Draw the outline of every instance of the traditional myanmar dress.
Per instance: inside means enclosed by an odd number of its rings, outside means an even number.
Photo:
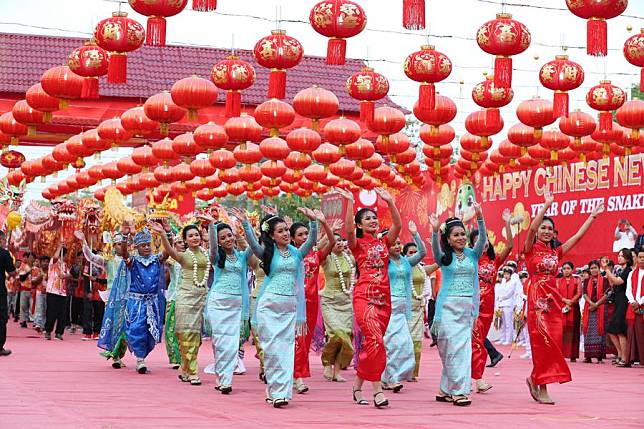
[[[207,293],[207,279],[210,273],[206,272],[208,266],[208,255],[200,248],[195,251],[187,250],[179,255],[179,263],[181,267],[181,278],[177,288],[175,307],[176,317],[176,332],[179,343],[182,373],[185,376],[196,376],[198,372],[198,363],[197,358],[199,349],[201,345],[201,336],[204,319],[204,312]],[[197,279],[194,278],[194,264],[195,258],[197,265]],[[203,282],[203,284],[196,283]]]
[[[127,349],[127,342],[125,333],[126,313],[126,306],[130,284],[130,275],[125,262],[122,258],[117,256],[106,264],[107,267],[118,262],[116,270],[107,269],[108,279],[108,286],[110,293],[106,304],[100,333],[97,346],[105,351],[100,354],[109,359],[119,360],[123,357]],[[112,280],[109,279],[111,275]]]
[[[253,270],[254,276],[254,287],[251,293],[249,309],[250,315],[255,314],[257,296],[265,278],[265,271],[259,266]],[[264,355],[260,345],[256,327],[251,320],[251,327],[253,340],[256,350],[256,356],[260,363],[260,375],[264,374]]]
[[[166,294],[165,335],[166,352],[171,365],[181,365],[181,358],[178,339],[176,333],[176,315],[175,306],[176,302],[177,285],[181,277],[181,265],[170,258],[166,264],[170,275],[170,279]]]
[[[351,286],[353,282],[352,276],[354,272],[355,260],[352,255],[344,252],[340,256],[331,252],[322,265],[325,279],[325,286],[320,292],[320,302],[326,334],[326,343],[321,355],[322,365],[327,366],[333,365],[343,369],[347,368],[351,362],[354,353],[353,342],[353,314]],[[345,289],[343,291],[340,277],[342,277]]]
[[[477,380],[482,379],[488,355],[487,351],[484,345],[485,340],[489,332],[494,317],[495,303],[495,286],[497,273],[499,268],[504,262],[497,259],[491,261],[485,252],[479,259],[478,267],[478,271],[480,298],[479,313],[472,330],[472,379]]]
[[[557,287],[556,277],[563,253],[561,247],[553,249],[543,242],[537,240],[530,251],[525,256],[529,277],[527,306],[528,310],[527,319],[532,355],[533,369],[531,375],[533,385],[543,385],[553,383],[563,383],[571,381],[571,374],[562,350],[563,342],[563,317],[561,296]]]
[[[574,302],[567,313],[564,313],[563,330],[563,353],[565,358],[574,359],[579,358],[581,323],[581,315],[579,301],[581,294],[581,286],[579,278],[570,276],[570,278],[561,277],[557,281],[557,285],[562,298],[573,300]]]
[[[412,315],[412,268],[418,264],[426,254],[424,245],[419,235],[415,234],[413,238],[418,248],[418,252],[409,258],[401,256],[397,259],[389,258],[388,272],[390,281],[391,299],[391,316],[384,337],[384,342],[386,353],[386,366],[382,378],[382,382],[388,384],[395,384],[412,378],[414,369],[416,364],[413,341],[409,327]]]
[[[424,310],[426,301],[424,294],[426,285],[428,278],[424,270],[424,267],[419,264],[412,268],[412,316],[409,322],[409,328],[413,343],[415,359],[415,365],[413,373],[413,378],[418,378],[420,363],[422,348],[422,343],[424,331]]]
[[[313,337],[315,333],[319,310],[319,285],[320,255],[320,251],[314,249],[304,257],[304,279],[306,303],[306,316],[307,330],[305,335],[296,338],[294,365],[294,378],[306,378],[310,377],[309,358],[309,353]]]
[[[219,254],[217,247],[216,227],[211,226],[210,233],[211,253],[214,257],[213,264],[215,272],[212,284],[207,300],[207,315],[212,331],[212,345],[215,362],[215,372],[218,377],[220,386],[231,386],[234,371],[237,363],[240,340],[240,334],[248,319],[249,311],[249,295],[247,275],[247,261],[252,252],[250,248],[243,251],[234,250],[232,257],[227,255],[223,269],[219,265]]]
[[[264,362],[268,396],[272,399],[292,399],[296,327],[299,335],[303,335],[306,329],[306,307],[304,285],[304,268],[303,259],[311,251],[317,237],[317,222],[310,222],[308,239],[299,249],[289,245],[287,254],[283,254],[275,247],[269,273],[266,277],[257,295],[255,311],[252,318],[252,324],[255,328],[264,354]],[[260,259],[265,249],[258,242],[252,227],[248,221],[244,221],[243,225],[247,239],[254,254]]]
[[[584,338],[584,355],[585,359],[596,358],[600,360],[606,358],[606,337],[605,333],[606,309],[606,305],[602,304],[595,311],[591,312],[587,302],[584,308],[583,326]],[[585,281],[582,292],[594,302],[596,302],[604,296],[608,288],[607,282],[605,278],[601,276],[592,277]]]
[[[391,314],[391,294],[389,282],[388,267],[389,256],[387,244],[384,239],[378,239],[368,234],[360,238],[357,238],[355,247],[351,249],[356,261],[359,276],[353,293],[353,304],[355,319],[363,337],[358,358],[357,374],[361,379],[374,382],[381,380],[387,361],[384,338]]]

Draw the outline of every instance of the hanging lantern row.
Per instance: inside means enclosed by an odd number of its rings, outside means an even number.
[[[341,65],[345,64],[346,52],[346,38],[354,37],[363,31],[367,23],[367,19],[363,8],[353,1],[347,0],[323,0],[315,5],[310,12],[309,20],[311,25],[315,31],[324,36],[329,38],[327,49],[326,63],[330,65]]]
[[[579,17],[587,20],[587,54],[594,56],[607,56],[607,25],[606,20],[617,17],[624,12],[628,4],[628,0],[604,0],[600,1],[594,0],[566,0],[566,4],[571,13]]]

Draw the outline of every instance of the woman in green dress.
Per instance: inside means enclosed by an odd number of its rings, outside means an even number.
[[[166,352],[170,363],[173,369],[179,369],[181,362],[181,357],[179,348],[179,344],[176,333],[176,316],[175,305],[177,285],[181,278],[181,265],[171,257],[166,262],[166,266],[169,280],[166,295],[165,333]],[[181,253],[185,251],[185,245],[181,237],[176,237],[174,241],[174,247],[176,251]]]

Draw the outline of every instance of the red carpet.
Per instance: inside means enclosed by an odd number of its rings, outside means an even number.
[[[313,378],[309,379],[310,393],[296,396],[286,409],[274,409],[264,403],[264,386],[257,379],[257,363],[250,348],[246,352],[247,375],[235,377],[233,395],[224,396],[214,390],[213,376],[202,375],[203,386],[192,386],[179,382],[176,371],[168,367],[163,343],[148,358],[149,375],[135,374],[133,357],[126,356],[127,369],[115,370],[99,355],[95,342],[80,342],[80,335],[66,333],[64,341],[45,341],[32,330],[22,329],[10,321],[7,347],[13,350],[12,356],[0,358],[0,429],[87,428],[107,429],[134,428],[300,428],[321,427],[328,428],[351,427],[386,428],[397,427],[420,428],[451,428],[475,425],[479,428],[644,428],[644,369],[640,367],[628,369],[615,368],[608,364],[572,363],[573,383],[551,387],[549,392],[558,405],[552,406],[536,404],[530,397],[524,381],[530,370],[530,362],[518,358],[504,359],[495,369],[488,369],[487,380],[495,387],[485,394],[472,394],[473,404],[467,409],[433,401],[440,373],[440,361],[435,349],[424,348],[420,382],[407,384],[400,394],[389,393],[391,408],[380,410],[351,403],[351,383],[328,383],[321,378],[322,369],[317,354],[311,354]],[[213,361],[211,347],[208,341],[200,350],[200,368]],[[352,380],[354,371],[346,371],[343,376]],[[365,386],[365,397],[370,396],[370,387]]]

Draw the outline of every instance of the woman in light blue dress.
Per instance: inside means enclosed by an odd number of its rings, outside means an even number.
[[[440,243],[438,217],[433,214],[429,217],[432,228],[432,250],[435,261],[440,267],[442,274],[441,288],[437,296],[435,313],[431,333],[437,337],[437,346],[443,367],[439,392],[435,401],[449,403],[458,406],[467,406],[472,403],[468,397],[471,391],[471,364],[472,346],[471,341],[473,325],[478,315],[479,304],[478,261],[482,254],[486,243],[486,231],[480,205],[474,202],[474,207],[477,217],[479,235],[473,249],[467,247],[468,239],[464,224],[459,218],[449,218],[441,228]]]
[[[388,266],[391,294],[391,317],[384,336],[384,342],[386,353],[386,366],[382,377],[383,389],[398,393],[403,387],[401,382],[412,378],[415,367],[415,358],[414,347],[408,322],[412,315],[412,268],[419,263],[426,254],[426,249],[419,235],[415,224],[410,220],[409,230],[418,249],[417,253],[409,257],[401,256],[401,243],[398,238],[394,245],[389,248],[389,262]]]
[[[260,260],[266,277],[257,296],[255,312],[252,316],[252,324],[256,329],[264,355],[265,374],[267,386],[267,394],[266,401],[277,408],[287,405],[292,396],[294,365],[295,336],[304,334],[306,323],[303,258],[310,252],[317,238],[317,225],[316,218],[323,219],[321,212],[300,207],[301,212],[310,219],[309,236],[305,243],[298,249],[291,245],[289,228],[284,220],[276,215],[267,215],[260,222],[261,235],[259,243],[244,211],[232,208],[229,212],[242,221],[246,237],[253,252]]]
[[[236,238],[231,227],[227,224],[221,223],[209,227],[209,239],[210,253],[215,270],[213,279],[207,299],[206,310],[206,315],[212,331],[212,346],[215,359],[214,370],[218,378],[218,386],[215,388],[223,394],[229,394],[232,390],[232,380],[238,357],[240,334],[242,330],[247,330],[247,324],[249,313],[249,290],[247,284],[247,267],[255,257],[249,247],[242,251],[236,249]]]

